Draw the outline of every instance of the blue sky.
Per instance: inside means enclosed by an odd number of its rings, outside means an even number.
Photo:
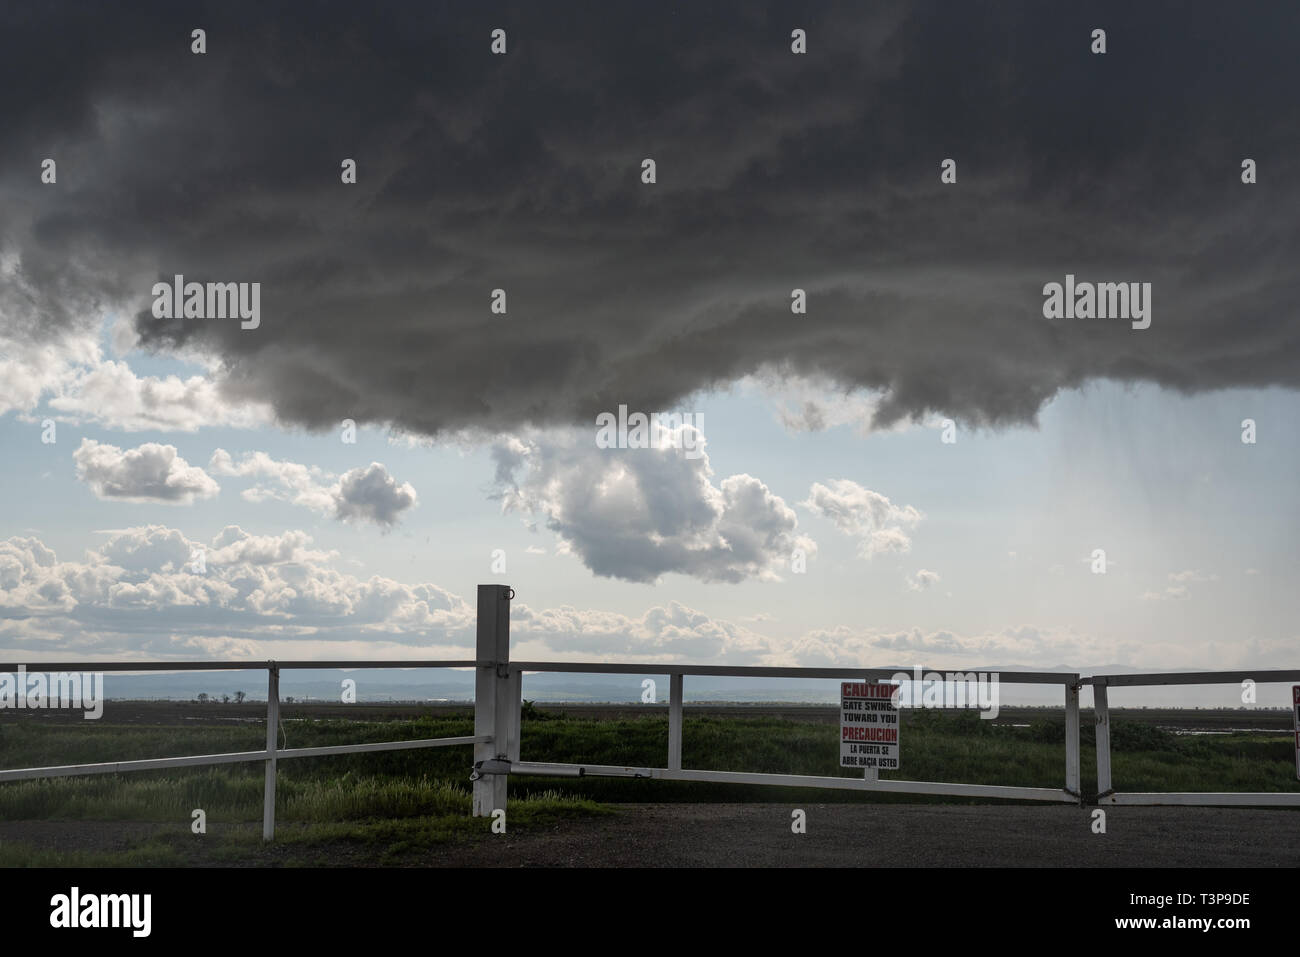
[[[1038,426],[958,431],[955,443],[943,443],[936,423],[866,432],[867,396],[812,389],[808,383],[746,380],[726,390],[698,395],[678,409],[699,415],[714,487],[736,473],[755,477],[794,512],[799,533],[816,542],[802,574],[781,557],[768,571],[733,583],[670,570],[649,582],[602,574],[535,510],[504,511],[494,492],[493,434],[414,444],[372,425],[359,428],[355,445],[342,442],[339,430],[317,434],[273,425],[127,431],[108,418],[51,411],[50,397],[77,393],[65,380],[33,406],[7,409],[0,426],[8,466],[0,475],[0,524],[8,536],[38,539],[65,563],[79,563],[119,530],[158,526],[178,531],[190,542],[210,543],[229,525],[256,537],[305,532],[320,564],[364,581],[376,576],[409,586],[427,582],[471,604],[476,584],[499,579],[515,586],[519,602],[540,613],[570,606],[585,636],[517,629],[518,656],[731,663],[1069,667],[1087,670],[1113,665],[1157,670],[1285,666],[1295,643],[1295,446],[1285,438],[1300,409],[1300,398],[1283,390],[1231,390],[1195,395],[1101,383],[1062,393],[1042,409]],[[274,480],[219,474],[210,463],[219,448],[237,462],[253,451],[337,476],[378,461],[397,484],[410,484],[418,499],[391,523],[343,520],[332,512],[278,500],[248,501],[241,493]],[[220,484],[219,493],[184,504],[117,500],[79,478],[74,454],[87,438],[125,451],[158,442]],[[814,485],[846,480],[921,514],[903,527],[906,545],[863,555],[861,541],[807,503]],[[590,625],[603,614],[634,620],[674,602],[689,610],[675,626],[697,636],[725,626],[738,631],[724,642],[692,641],[673,649],[623,641],[616,624]],[[216,613],[202,621],[203,632],[273,656],[282,620],[271,616],[224,620]],[[470,647],[463,622],[416,628],[399,639],[400,654],[419,657],[430,647]],[[81,607],[73,615],[96,653],[132,657],[131,639]],[[202,367],[131,351],[121,356],[137,379],[208,376]],[[811,431],[782,420],[812,397],[831,426]],[[164,632],[185,622],[175,603],[158,600],[146,612]],[[592,449],[601,456],[684,455],[680,450]],[[332,639],[294,644],[296,654],[332,654]],[[21,632],[20,615],[49,613],[8,606],[10,637]],[[56,443],[41,443],[41,421],[58,419]],[[558,431],[594,447],[594,427]],[[1245,417],[1257,422],[1257,442],[1240,441]],[[1106,573],[1091,571],[1096,548],[1106,550]],[[493,573],[495,549],[504,551],[506,572]],[[169,655],[167,642],[149,645],[150,656]]]

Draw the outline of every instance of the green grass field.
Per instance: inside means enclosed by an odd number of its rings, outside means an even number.
[[[470,747],[461,747],[285,760],[279,763],[276,847],[264,848],[259,838],[264,783],[262,763],[0,783],[0,818],[10,839],[0,841],[0,865],[346,862],[351,855],[396,862],[432,843],[481,839],[490,822],[470,817]],[[908,711],[904,716],[902,769],[883,778],[1059,788],[1064,782],[1064,719],[1060,714],[1034,718],[1025,728],[980,720],[975,712]],[[1181,737],[1142,722],[1115,719],[1112,730],[1113,776],[1118,790],[1298,791],[1291,735],[1248,733]],[[0,727],[0,766],[14,768],[260,749],[266,734],[261,726],[163,725],[10,721]],[[570,817],[610,813],[619,803],[653,801],[971,802],[975,799],[607,778],[514,778],[510,782],[509,826],[512,831],[549,826]],[[683,731],[683,766],[724,770],[851,776],[839,768],[835,725],[770,717],[688,716]],[[593,720],[531,710],[522,727],[524,760],[661,767],[665,762],[668,722],[661,716]],[[425,717],[408,720],[305,719],[285,722],[284,747],[472,735],[472,721],[464,717]],[[129,845],[88,839],[84,847],[56,851],[23,841],[21,822],[86,822],[87,835],[110,831],[103,822],[162,823]],[[1082,757],[1084,795],[1096,792],[1091,716],[1084,713]],[[199,838],[190,831],[192,810],[202,808],[210,833]]]

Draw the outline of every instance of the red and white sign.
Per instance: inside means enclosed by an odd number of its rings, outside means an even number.
[[[847,681],[841,683],[840,766],[862,769],[894,770],[900,768],[899,713],[897,701],[898,684]]]
[[[1293,722],[1296,753],[1297,778],[1300,779],[1300,685],[1297,685],[1292,688],[1293,694]]]

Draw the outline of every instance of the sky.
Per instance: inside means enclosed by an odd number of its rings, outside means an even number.
[[[9,661],[471,657],[477,583],[512,584],[512,657],[723,664],[1183,670],[1296,667],[1300,326],[1297,316],[1297,131],[1287,122],[1299,12],[1281,5],[809,4],[665,5],[653,13],[607,4],[136,5],[129,9],[61,3],[0,13],[0,651]],[[158,296],[181,282],[259,284],[257,318],[168,315]],[[1147,316],[1051,315],[1047,289],[1074,283],[1137,283]],[[620,410],[677,415],[646,448],[602,448],[600,422]]]

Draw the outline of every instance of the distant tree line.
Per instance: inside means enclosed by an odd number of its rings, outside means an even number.
[[[215,703],[217,699],[216,695],[211,696],[206,693],[199,693],[193,701],[195,703],[202,704]],[[237,704],[242,704],[247,696],[243,690],[234,692],[234,702]],[[231,695],[227,694],[222,694],[219,700],[223,703],[230,703],[231,699]]]

